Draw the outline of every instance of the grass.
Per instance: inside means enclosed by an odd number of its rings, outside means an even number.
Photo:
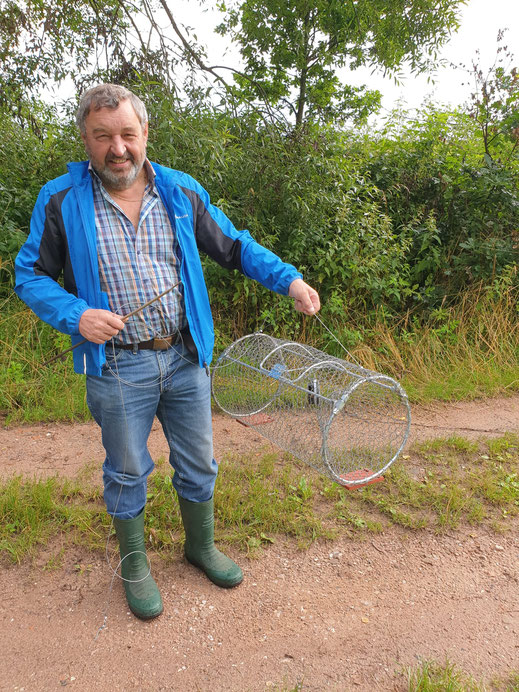
[[[415,445],[402,461],[396,461],[386,474],[384,482],[351,491],[315,474],[288,455],[262,454],[223,459],[215,491],[216,534],[220,542],[232,544],[250,556],[255,556],[280,536],[291,538],[303,549],[316,540],[330,540],[342,536],[359,538],[397,526],[409,531],[431,530],[437,532],[480,525],[498,533],[517,529],[519,510],[519,437],[508,435],[499,439],[475,443],[457,437]],[[74,481],[54,478],[43,480],[12,478],[0,486],[0,552],[13,562],[19,562],[57,535],[67,535],[69,540],[99,551],[104,547],[109,521],[105,513],[100,489],[85,477]],[[148,487],[147,524],[149,542],[156,552],[166,557],[180,550],[183,539],[179,509],[172,487],[168,465],[161,459],[150,477]]]
[[[350,350],[363,366],[376,371],[393,375],[400,379],[412,403],[436,400],[459,400],[519,392],[519,299],[517,287],[508,287],[497,294],[491,289],[478,286],[463,294],[460,301],[453,307],[434,310],[426,321],[420,321],[410,312],[396,324],[387,324],[382,318],[370,328],[359,327],[357,331],[363,336],[362,343]]]
[[[497,440],[477,444],[457,437],[416,445],[386,472],[384,483],[365,487],[350,495],[336,486],[328,486],[325,491],[328,498],[335,500],[336,517],[345,519],[351,529],[374,530],[370,522],[375,521],[375,527],[396,524],[408,529],[428,528],[439,532],[463,525],[485,524],[497,530],[506,530],[511,520],[519,515],[519,487],[517,472],[519,457],[519,442],[517,436],[509,435]]]
[[[519,692],[519,671],[513,672],[506,678],[495,678],[489,681],[476,680],[474,677],[447,660],[443,664],[436,661],[422,661],[418,665],[407,668],[397,673],[397,678],[404,678],[404,682],[393,688],[402,692]],[[288,684],[285,679],[280,685],[268,686],[265,690],[274,690],[274,692],[297,692],[304,689],[303,681],[293,684]]]
[[[14,477],[3,484],[0,489],[0,515],[2,519],[2,526],[0,532],[0,552],[5,555],[13,562],[19,562],[27,555],[34,554],[39,546],[45,545],[55,535],[73,532],[74,541],[95,549],[100,548],[106,534],[108,520],[102,507],[100,492],[93,487],[88,487],[69,481],[52,478],[41,480],[24,480],[20,477]]]
[[[408,692],[483,692],[486,688],[482,685],[450,663],[440,664],[433,662],[426,661],[416,668],[407,670]]]
[[[330,326],[349,348],[355,358],[365,367],[400,379],[412,402],[423,402],[437,399],[454,400],[519,392],[519,337],[518,290],[513,287],[494,289],[477,287],[465,293],[455,307],[435,309],[424,323],[408,312],[397,324],[389,325],[382,315],[374,322],[355,325],[341,313],[341,323],[335,327],[332,321]],[[89,418],[84,389],[84,378],[73,373],[71,353],[62,361],[43,368],[41,364],[70,345],[68,337],[53,330],[42,322],[13,294],[1,304],[0,325],[0,414],[6,416],[7,422],[30,422],[56,420],[82,420]],[[325,332],[316,347],[344,358],[345,354]],[[351,345],[346,334],[340,334],[346,320],[349,334],[355,333],[359,343]]]
[[[327,540],[347,535],[354,539],[399,526],[412,533],[426,529],[437,531],[480,525],[495,531],[517,530],[519,510],[519,436],[509,435],[486,442],[474,442],[458,437],[416,444],[400,463],[395,462],[384,482],[352,492],[317,476],[287,455],[260,454],[223,459],[215,494],[216,531],[219,541],[233,544],[250,556],[256,555],[281,536],[289,537],[303,548],[316,539]],[[41,480],[13,478],[0,485],[0,552],[7,561],[19,563],[37,554],[38,550],[58,536],[62,538],[57,551],[48,558],[44,569],[57,569],[61,566],[67,543],[79,544],[95,551],[104,550],[110,522],[105,512],[99,486],[92,482],[93,469],[86,467],[84,475],[73,481],[56,478]],[[419,665],[398,672],[400,689],[412,692],[519,692],[519,670],[504,678],[481,682],[449,662],[423,661]],[[149,546],[166,559],[181,551],[183,535],[177,501],[172,491],[169,468],[164,459],[159,459],[148,485],[147,526]],[[290,684],[285,680],[273,689],[290,692],[303,689],[303,682]],[[89,566],[77,564],[78,572]]]
[[[15,422],[35,422],[51,420],[72,421],[85,419],[89,417],[85,394],[84,377],[74,374],[72,364],[72,355],[68,354],[63,362],[59,361],[47,367],[41,367],[47,359],[70,346],[70,339],[65,335],[55,331],[40,320],[13,295],[1,305],[0,322],[0,414],[6,415],[6,423]]]
[[[444,664],[433,661],[424,661],[419,665],[403,672],[407,683],[407,692],[489,692],[493,691],[512,692],[519,692],[519,671],[511,673],[506,679],[495,679],[488,682],[478,681],[447,660]]]

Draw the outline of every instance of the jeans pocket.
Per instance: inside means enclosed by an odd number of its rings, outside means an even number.
[[[105,356],[106,360],[102,367],[102,373],[104,374],[113,370],[116,369],[125,354],[132,353],[123,349],[118,348],[114,348],[111,343],[107,343],[105,350]]]

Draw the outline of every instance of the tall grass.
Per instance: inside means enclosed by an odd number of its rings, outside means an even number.
[[[0,414],[6,416],[6,423],[14,421],[33,422],[49,420],[62,420],[66,421],[83,420],[89,416],[85,398],[84,377],[74,374],[72,366],[72,357],[69,353],[63,361],[58,361],[47,367],[43,367],[43,363],[53,355],[58,353],[70,346],[70,339],[39,320],[15,295],[11,294],[0,306]]]
[[[339,320],[335,315],[329,324],[354,358],[367,368],[395,376],[401,380],[412,402],[423,402],[434,399],[455,400],[519,392],[519,290],[511,276],[511,285],[489,287],[478,286],[465,293],[454,305],[435,310],[424,320],[409,312],[395,324],[382,314],[354,322],[346,317]],[[0,326],[0,413],[7,417],[7,421],[82,420],[89,417],[84,392],[84,377],[73,374],[71,354],[47,367],[41,363],[70,346],[69,338],[41,322],[13,293],[1,303]],[[301,340],[308,338],[316,347],[346,359],[351,359],[316,322],[310,330],[308,320],[303,320]],[[227,317],[228,323],[217,323],[220,346],[225,342],[223,335],[233,332],[232,318]],[[327,305],[323,309],[323,320],[327,320]]]
[[[519,290],[514,285],[498,291],[478,286],[465,293],[455,305],[433,311],[425,321],[417,319],[411,311],[396,324],[389,324],[384,318],[360,332],[364,338],[362,343],[353,348],[352,353],[362,365],[370,369],[395,375],[400,378],[411,400],[423,402],[434,399],[455,400],[519,392]]]

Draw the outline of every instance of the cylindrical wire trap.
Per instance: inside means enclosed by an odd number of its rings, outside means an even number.
[[[219,357],[212,371],[212,391],[214,399],[221,409],[341,485],[348,487],[360,486],[377,480],[398,457],[408,438],[410,426],[410,408],[407,396],[400,384],[391,378],[326,354],[312,347],[275,338],[262,333],[253,333],[235,341]]]

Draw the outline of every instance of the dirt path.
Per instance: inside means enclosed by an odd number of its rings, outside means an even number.
[[[66,686],[76,690],[200,690],[244,692],[294,688],[300,682],[303,690],[403,690],[400,670],[423,659],[450,660],[480,679],[519,670],[519,608],[518,533],[495,535],[479,529],[438,536],[428,533],[410,534],[394,529],[363,542],[347,540],[318,544],[301,553],[290,541],[278,540],[256,561],[234,554],[244,569],[245,583],[232,591],[220,590],[180,558],[167,567],[154,560],[154,572],[163,594],[165,613],[150,624],[138,621],[127,611],[120,583],[116,582],[109,596],[111,574],[103,559],[76,548],[67,548],[60,570],[42,569],[56,545],[33,564],[0,569],[0,646],[3,661],[0,690],[56,690]],[[1,474],[74,475],[87,464],[100,465],[103,455],[95,424],[49,425],[0,428]],[[455,434],[473,438],[519,431],[519,397],[413,409],[412,440]],[[268,443],[254,432],[223,416],[214,416],[216,456],[270,448]],[[153,431],[150,444],[153,457],[166,456],[166,445],[158,426]],[[103,622],[108,597],[107,626],[96,635]]]

